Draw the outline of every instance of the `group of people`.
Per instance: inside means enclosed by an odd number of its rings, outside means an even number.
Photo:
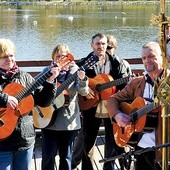
[[[130,116],[122,112],[119,104],[124,101],[132,101],[137,97],[143,97],[148,103],[154,100],[154,81],[158,78],[162,80],[164,75],[163,60],[160,47],[157,42],[150,42],[142,46],[141,52],[141,56],[145,69],[144,74],[134,78],[127,83],[116,86],[116,91],[112,94],[108,100],[101,100],[98,104],[87,110],[80,110],[78,103],[78,98],[80,94],[88,99],[93,99],[96,93],[89,86],[89,78],[94,78],[96,75],[103,74],[111,75],[114,80],[133,75],[127,61],[120,59],[115,53],[118,46],[115,38],[111,35],[107,36],[101,33],[97,33],[92,37],[91,42],[92,51],[85,58],[81,59],[78,63],[72,62],[67,66],[61,69],[54,64],[57,60],[70,53],[69,48],[66,44],[60,44],[56,46],[52,52],[52,64],[44,69],[41,74],[49,70],[51,73],[49,78],[47,79],[35,90],[30,93],[34,100],[34,104],[43,107],[49,106],[54,100],[58,82],[61,84],[76,72],[77,76],[73,82],[71,82],[67,88],[67,96],[69,99],[63,106],[55,110],[55,118],[51,124],[47,127],[42,129],[42,170],[54,170],[55,158],[58,153],[59,157],[59,165],[57,165],[59,170],[67,170],[78,169],[77,166],[80,161],[82,162],[81,167],[82,170],[94,170],[92,152],[98,133],[101,123],[103,123],[105,128],[105,142],[104,157],[107,158],[113,157],[124,153],[124,148],[118,146],[115,141],[112,122],[116,122],[122,128],[130,124],[131,120]],[[18,120],[13,132],[6,138],[0,141],[0,169],[5,170],[30,170],[35,140],[35,132],[33,123],[31,110],[23,116],[18,114]],[[36,81],[31,75],[19,69],[15,60],[15,46],[13,42],[8,39],[0,39],[0,103],[0,107],[5,108],[5,112],[1,117],[6,114],[7,111],[12,113],[13,110],[18,113],[20,102],[17,97],[3,90],[11,83],[15,82],[25,87]],[[136,156],[135,170],[151,169],[156,170],[161,169],[155,158],[155,150]],[[138,149],[155,146],[157,129],[144,132],[140,138],[138,144],[134,147]],[[85,70],[78,69],[92,56],[96,56],[100,59],[96,64]],[[103,170],[111,170],[115,169],[115,161],[109,161],[104,163]],[[126,168],[126,159],[119,159],[120,169],[123,170]],[[4,124],[0,124],[1,129]]]

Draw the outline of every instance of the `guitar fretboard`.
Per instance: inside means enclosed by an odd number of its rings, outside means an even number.
[[[106,83],[96,85],[96,89],[99,93],[100,92],[108,88],[119,85],[123,84],[128,82],[130,78],[130,76],[126,77],[120,79],[117,79],[113,81]]]
[[[18,100],[19,102],[24,98],[26,97],[34,91],[41,85],[42,85],[44,81],[52,75],[53,74],[49,71],[51,70],[49,70],[47,71],[43,74],[36,80],[34,82],[30,84],[28,84],[28,86],[22,90],[15,96]]]
[[[134,112],[130,115],[133,122],[134,119],[135,121],[141,117],[142,116],[146,114],[159,107],[160,104],[157,104],[153,102],[140,109],[135,112]]]
[[[57,89],[56,93],[56,97],[57,97],[61,94],[63,90],[67,88],[69,85],[70,84],[74,81],[75,81],[75,80],[77,76],[77,71],[73,74],[60,85]],[[84,64],[80,67],[80,70],[84,70],[84,71],[92,66],[97,62],[99,61],[98,57],[93,55],[91,57],[86,60]]]
[[[55,97],[57,97],[61,94],[63,90],[69,86],[69,84],[70,84],[76,79],[77,73],[76,72],[73,74],[67,79],[57,88],[56,95]]]

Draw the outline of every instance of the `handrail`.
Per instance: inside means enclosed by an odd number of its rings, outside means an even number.
[[[40,71],[41,72],[44,67],[49,66],[52,60],[27,60],[29,61],[25,60],[20,60],[16,61],[18,66],[22,68],[25,71],[29,72],[33,77],[37,75]],[[140,74],[145,70],[140,67],[142,63],[142,62],[141,58],[126,58],[125,60],[129,63],[131,67],[134,74]],[[78,61],[77,59],[76,62]]]

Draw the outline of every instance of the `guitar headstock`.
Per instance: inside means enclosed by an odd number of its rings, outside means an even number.
[[[57,64],[58,68],[59,67],[62,69],[68,65],[73,61],[74,61],[74,58],[72,54],[69,53],[65,56],[60,57],[55,63]]]
[[[87,59],[86,60],[84,64],[83,65],[82,67],[81,65],[81,69],[84,70],[88,69],[98,62],[99,60],[98,56],[93,55],[91,56]]]

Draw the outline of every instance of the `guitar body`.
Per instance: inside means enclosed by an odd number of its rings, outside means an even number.
[[[114,121],[113,126],[113,131],[115,139],[116,142],[118,146],[123,147],[127,144],[131,137],[132,137],[133,133],[137,132],[141,132],[145,126],[146,119],[146,115],[144,115],[141,117],[133,124],[132,123],[124,127],[121,127],[116,123]],[[120,106],[122,112],[127,114],[129,115],[133,112],[134,112],[139,109],[143,108],[145,105],[145,100],[143,98],[139,97],[137,97],[131,104],[125,103],[127,102],[122,102]]]
[[[28,113],[33,109],[34,105],[34,101],[32,95],[29,95],[19,102],[18,107],[16,110],[11,109],[7,108],[0,108],[0,140],[7,138],[8,136],[12,134],[13,130],[14,130],[17,123],[19,117],[22,116],[26,115]],[[22,90],[25,88],[21,85],[17,83],[10,83],[4,88],[3,92],[8,94],[14,96]]]
[[[94,78],[90,78],[89,81],[89,87],[93,90],[95,91],[95,88],[97,84],[100,84],[107,83],[113,80],[113,78],[109,75],[104,74],[100,74],[98,75]],[[99,94],[101,99],[102,100],[107,100],[110,96],[111,94],[112,96],[113,88],[116,88],[114,87],[110,88],[108,88],[99,93],[96,93],[96,97],[97,95],[99,99]]]
[[[99,93],[100,92],[97,92],[95,88],[96,88],[96,85],[100,84],[107,83],[113,80],[113,78],[109,75],[104,74],[101,74],[97,75],[97,76],[93,78],[89,78],[89,86],[95,93],[94,99],[88,99],[84,96],[79,95],[79,105],[81,110],[87,110],[95,106],[102,100],[107,100],[113,93],[114,91],[115,93],[116,87],[114,86],[110,88],[105,89]]]
[[[35,106],[33,110],[33,118],[34,126],[37,128],[43,128],[47,127],[50,123],[53,117],[53,113],[55,109],[54,109],[53,105],[49,105],[51,106],[45,107]],[[57,97],[56,97],[53,103],[55,104],[57,108],[59,108],[63,106],[65,102],[65,97],[64,95],[68,94],[66,90],[65,90]],[[57,84],[58,87],[62,84],[58,83]]]
[[[67,90],[66,90],[71,83],[74,82],[77,77],[77,72],[75,72],[75,73],[69,76],[66,80],[61,83],[63,84],[57,83],[58,90],[57,88],[56,93],[56,97],[51,105],[48,107],[43,108],[38,106],[34,106],[37,108],[34,108],[33,113],[34,126],[38,128],[44,128],[51,124],[52,123],[54,119],[52,119],[56,116],[54,110],[56,110],[63,106],[63,105],[66,106],[70,103],[69,98]],[[83,65],[83,66],[80,67],[80,70],[86,70],[86,69],[91,67],[92,66],[97,62],[99,61],[99,58],[97,56],[93,56],[93,55],[88,59],[87,59]],[[65,62],[67,66],[68,65],[68,61],[67,64],[64,60],[63,65]]]
[[[45,107],[35,106],[33,110],[33,118],[34,126],[37,128],[45,128],[50,122],[52,118],[54,109],[52,105],[51,105],[47,107]]]

